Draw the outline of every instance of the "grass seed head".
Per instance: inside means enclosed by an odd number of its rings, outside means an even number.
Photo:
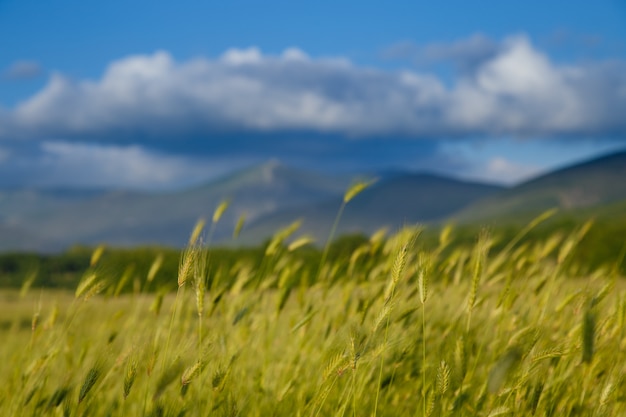
[[[439,395],[444,395],[447,391],[449,386],[450,378],[450,369],[448,365],[445,360],[442,360],[438,369],[437,376],[437,390]]]
[[[212,223],[214,224],[218,222],[230,204],[230,200],[223,200],[216,208],[213,215],[212,219]]]
[[[345,205],[360,193],[372,185],[377,181],[375,180],[371,180],[369,181],[361,181],[357,182],[350,187],[349,188],[344,195],[343,201]]]
[[[81,403],[94,386],[100,376],[101,372],[100,368],[94,365],[88,372],[84,380],[79,392],[78,402]]]
[[[290,244],[289,245],[287,249],[289,252],[293,252],[297,249],[310,244],[314,242],[315,240],[312,236],[308,235],[304,235],[295,240]]]
[[[181,377],[181,385],[188,385],[200,372],[202,367],[202,363],[198,360],[195,364],[187,368],[183,373]]]
[[[206,223],[204,219],[199,219],[196,223],[188,241],[188,245],[190,246],[194,246],[195,245],[199,242],[201,234],[204,229]]]
[[[239,235],[244,226],[246,219],[246,214],[242,213],[237,222],[235,227],[233,231],[233,239],[236,239]]]
[[[423,306],[426,302],[428,297],[429,282],[429,278],[431,266],[431,260],[429,256],[421,252],[419,259],[418,280],[418,289],[421,302]]]
[[[152,282],[160,269],[163,263],[164,257],[162,253],[159,253],[152,263],[148,273],[147,276],[147,280],[148,282]]]
[[[85,292],[93,286],[97,279],[97,276],[95,272],[91,272],[84,277],[79,284],[75,292],[75,296],[76,298],[80,298]]]
[[[92,254],[90,261],[90,266],[92,267],[96,265],[100,259],[103,253],[105,248],[104,245],[101,245],[96,248]]]
[[[199,253],[199,248],[191,246],[185,249],[181,256],[181,260],[179,264],[178,277],[178,286],[181,287],[192,277],[195,263]]]
[[[133,359],[129,359],[127,363],[126,369],[123,386],[123,395],[125,400],[129,396],[130,392],[135,380],[137,371],[137,361]]]

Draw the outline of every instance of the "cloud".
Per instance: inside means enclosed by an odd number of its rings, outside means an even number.
[[[467,162],[445,152],[439,152],[436,141],[391,141],[384,139],[357,141],[344,141],[339,138],[321,135],[313,137],[281,137],[263,140],[258,138],[232,137],[230,146],[210,153],[199,152],[195,155],[157,151],[140,145],[114,145],[59,141],[45,141],[41,143],[26,141],[12,142],[17,145],[11,149],[0,148],[0,187],[30,186],[35,187],[121,188],[162,190],[191,186],[210,181],[248,166],[259,164],[276,157],[284,164],[314,171],[332,173],[354,173],[377,172],[392,169],[418,169],[446,173],[461,173],[470,167]]]
[[[525,36],[506,38],[494,53],[485,38],[476,37],[449,47],[433,46],[430,54],[441,56],[476,56],[475,51],[483,51],[472,72],[461,74],[449,88],[435,76],[412,71],[388,71],[357,66],[344,59],[313,59],[297,49],[289,49],[279,56],[263,55],[259,49],[229,50],[217,59],[200,58],[178,63],[167,51],[128,57],[112,63],[99,80],[72,80],[55,73],[40,92],[8,112],[4,136],[32,138],[56,137],[74,140],[132,137],[163,138],[180,141],[189,136],[210,138],[229,133],[266,134],[293,132],[311,132],[357,138],[392,136],[413,138],[494,136],[503,135],[535,137],[555,136],[584,137],[595,135],[626,136],[626,64],[622,62],[604,62],[565,66],[556,64],[534,47]]]
[[[128,57],[112,62],[98,79],[72,79],[54,72],[43,89],[11,108],[0,109],[0,180],[39,185],[167,187],[198,182],[245,165],[276,157],[286,163],[338,171],[396,168],[424,169],[505,181],[516,181],[536,172],[536,167],[516,165],[508,159],[496,159],[475,169],[470,162],[446,153],[444,144],[506,138],[586,140],[590,138],[624,144],[626,136],[626,62],[615,60],[567,64],[557,63],[523,36],[512,36],[498,43],[479,35],[449,44],[431,44],[419,52],[434,62],[447,59],[462,67],[451,82],[437,75],[414,69],[394,70],[360,66],[345,59],[312,57],[293,47],[277,55],[269,55],[256,48],[226,50],[220,57],[178,61],[165,51]]]
[[[39,63],[35,61],[21,60],[23,61],[16,61],[8,68],[2,73],[2,78],[9,80],[26,80],[36,78],[42,75],[43,71]]]
[[[515,184],[527,180],[544,172],[545,170],[538,166],[518,163],[510,160],[502,156],[498,156],[492,158],[485,163],[479,164],[475,164],[474,168],[467,172],[467,176],[478,180],[491,181],[503,184]]]
[[[36,149],[6,158],[0,168],[1,186],[23,185],[41,187],[75,187],[160,189],[192,185],[248,165],[250,161],[233,159],[226,161],[221,161],[209,158],[194,158],[168,155],[156,153],[138,146],[107,146],[92,144],[57,142],[44,142]],[[0,160],[4,153],[0,150]]]
[[[404,41],[390,46],[383,51],[382,56],[387,59],[395,59],[408,60],[418,66],[427,66],[439,63],[452,63],[460,70],[465,72],[472,70],[484,62],[498,54],[501,49],[500,45],[491,39],[481,34],[476,34],[468,38],[446,43],[441,42],[424,45],[420,45],[411,41]]]

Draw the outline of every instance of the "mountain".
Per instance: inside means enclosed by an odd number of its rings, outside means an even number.
[[[35,216],[44,215],[50,211],[60,209],[67,206],[96,197],[105,193],[107,190],[95,189],[62,189],[14,188],[12,189],[0,189],[0,222],[4,224],[9,224],[21,221],[21,219]]]
[[[48,245],[36,231],[31,231],[33,224],[53,213],[105,194],[107,190],[97,189],[63,189],[13,188],[11,189],[0,189],[0,251],[13,250],[27,248],[34,250],[44,250]]]
[[[626,151],[607,155],[560,169],[500,192],[467,207],[453,217],[460,222],[496,222],[515,221],[524,222],[550,208],[558,208],[565,212],[584,210],[588,213],[590,209],[626,200]]]
[[[341,218],[338,233],[356,232],[371,233],[383,227],[394,229],[406,224],[432,222],[442,220],[472,203],[502,190],[499,186],[463,181],[430,174],[405,174],[390,176],[366,189],[347,204]],[[319,203],[275,212],[261,218],[249,227],[241,238],[245,241],[256,242],[297,219],[303,220],[300,232],[310,234],[322,242],[328,235],[342,202],[342,196]]]
[[[196,221],[202,217],[210,221],[217,205],[224,199],[230,199],[230,206],[216,227],[211,242],[232,243],[231,235],[238,218],[245,212],[247,221],[237,244],[253,244],[261,242],[282,227],[297,219],[304,219],[300,233],[311,233],[320,244],[324,243],[343,200],[343,195],[350,182],[349,176],[329,176],[285,166],[275,160],[234,173],[215,181],[187,189],[161,193],[117,190],[52,190],[22,189],[0,190],[0,251],[27,250],[43,252],[58,251],[77,244],[94,245],[102,243],[118,246],[152,245],[183,246]],[[372,233],[382,227],[396,229],[404,224],[445,222],[450,221],[481,224],[523,222],[554,206],[577,216],[613,216],[620,213],[626,203],[626,152],[618,152],[558,170],[511,188],[465,181],[424,173],[386,172],[379,176],[380,180],[351,200],[344,210],[336,236],[348,232]]]
[[[100,242],[125,246],[143,244],[155,244],[177,246],[184,245],[193,226],[200,216],[210,220],[215,207],[224,199],[229,199],[232,203],[219,223],[214,235],[215,240],[229,236],[239,216],[244,213],[250,221],[275,210],[309,203],[341,194],[348,183],[347,179],[330,177],[295,169],[271,161],[265,164],[244,170],[211,183],[180,191],[164,193],[150,193],[131,191],[112,191],[61,204],[50,202],[42,209],[36,209],[36,200],[6,198],[14,207],[23,206],[23,215],[0,221],[0,230],[6,229],[6,235],[27,237],[5,243],[4,234],[0,238],[0,249],[42,250],[49,251],[59,250],[74,244],[96,244]]]

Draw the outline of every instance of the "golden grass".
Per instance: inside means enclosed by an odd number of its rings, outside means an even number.
[[[345,260],[326,261],[324,280],[316,283],[283,239],[294,230],[281,231],[258,271],[243,264],[228,271],[211,271],[205,251],[196,246],[182,254],[181,276],[170,278],[179,285],[177,295],[158,292],[106,296],[97,294],[103,284],[118,288],[118,282],[98,271],[96,261],[75,293],[36,289],[0,292],[0,375],[4,376],[0,396],[1,415],[134,416],[148,415],[285,416],[419,416],[580,415],[617,416],[626,414],[626,331],[626,284],[610,266],[582,277],[575,272],[581,269],[568,254],[585,231],[585,227],[572,233],[523,246],[505,245],[506,254],[493,252],[489,235],[482,235],[474,247],[446,251],[454,230],[442,232],[439,249],[425,252],[414,230],[405,230],[386,239],[378,235]],[[204,286],[206,276],[212,273],[211,286]]]

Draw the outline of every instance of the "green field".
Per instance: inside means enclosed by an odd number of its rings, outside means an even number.
[[[306,263],[307,240],[286,240],[292,230],[281,230],[265,247],[260,258],[244,257],[226,266],[194,236],[181,256],[177,272],[164,275],[162,257],[157,257],[148,273],[139,277],[134,269],[102,267],[107,252],[96,249],[75,291],[34,288],[26,275],[22,289],[0,292],[0,376],[0,411],[6,416],[184,416],[485,416],[526,415],[549,416],[617,416],[626,414],[626,287],[616,260],[591,271],[575,250],[589,232],[590,223],[534,239],[525,239],[541,218],[507,241],[483,231],[468,245],[456,244],[455,229],[443,228],[436,242],[425,243],[420,229],[408,228],[390,237],[380,234],[354,244],[349,253],[326,253]],[[171,283],[156,285],[158,275]]]

